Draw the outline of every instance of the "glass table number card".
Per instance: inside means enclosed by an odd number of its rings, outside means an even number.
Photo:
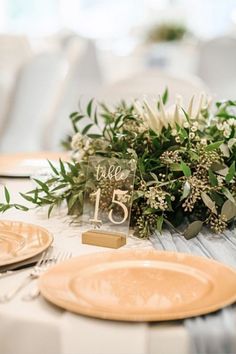
[[[88,162],[87,177],[87,181],[85,187],[83,213],[82,218],[83,224],[88,226],[88,230],[82,235],[82,242],[108,247],[117,248],[126,243],[126,237],[129,231],[130,216],[132,203],[132,197],[134,185],[134,180],[136,168],[136,164],[135,160],[128,160],[113,158],[91,157]]]

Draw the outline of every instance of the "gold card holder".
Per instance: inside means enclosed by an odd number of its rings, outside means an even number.
[[[82,234],[82,243],[92,245],[117,249],[125,245],[126,243],[126,238],[124,234],[114,233],[113,233],[109,231],[93,230],[89,230],[83,233]]]

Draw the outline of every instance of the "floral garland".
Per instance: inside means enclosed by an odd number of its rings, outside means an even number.
[[[187,239],[196,236],[204,225],[210,228],[216,233],[221,233],[227,228],[233,227],[236,216],[236,176],[235,172],[236,150],[236,101],[226,101],[218,102],[211,109],[211,102],[205,95],[201,96],[197,105],[194,98],[190,100],[187,110],[183,109],[179,97],[175,105],[167,107],[168,90],[151,105],[147,100],[137,101],[129,106],[123,102],[113,110],[102,104],[96,105],[92,99],[88,104],[85,111],[74,112],[70,116],[74,132],[63,145],[72,150],[72,162],[64,163],[60,160],[60,168],[56,168],[49,161],[52,171],[52,175],[47,181],[35,180],[37,187],[33,190],[21,195],[27,200],[38,206],[48,205],[50,214],[53,208],[66,201],[68,209],[68,214],[78,216],[82,214],[83,200],[83,192],[86,181],[86,170],[88,158],[93,155],[108,157],[116,157],[122,159],[135,159],[137,165],[131,214],[131,224],[136,235],[143,238],[149,237],[154,230],[162,230],[165,225],[181,231]],[[27,208],[21,205],[10,204],[9,191],[5,188],[6,203],[0,204],[0,211],[5,211],[13,206],[26,210]]]

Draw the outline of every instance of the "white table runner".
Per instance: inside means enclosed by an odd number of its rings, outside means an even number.
[[[236,354],[236,304],[215,313],[190,319],[184,321],[185,326],[190,336],[190,350],[189,354]],[[206,230],[202,232],[195,238],[188,240],[178,234],[172,234],[168,231],[164,231],[163,234],[155,233],[151,239],[155,248],[162,250],[175,251],[180,252],[189,253],[214,259],[230,266],[236,268],[236,229],[230,231],[226,231],[220,235],[216,235]]]

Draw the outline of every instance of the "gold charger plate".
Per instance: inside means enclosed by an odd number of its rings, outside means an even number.
[[[29,177],[40,169],[45,168],[49,168],[48,159],[53,163],[58,163],[59,159],[68,160],[69,156],[67,152],[49,152],[46,151],[42,152],[27,153],[5,154],[0,154],[0,176],[5,177]]]
[[[181,319],[213,312],[236,301],[236,271],[220,263],[201,257],[178,253],[141,249],[136,249],[90,255],[74,258],[56,266],[43,275],[40,280],[40,289],[43,296],[51,302],[67,310],[80,314],[105,319],[131,321],[160,321]]]
[[[53,237],[51,233],[45,229],[39,226],[31,224],[15,221],[0,221],[0,267],[20,262],[33,257],[41,253],[47,249],[51,245],[53,241]]]

